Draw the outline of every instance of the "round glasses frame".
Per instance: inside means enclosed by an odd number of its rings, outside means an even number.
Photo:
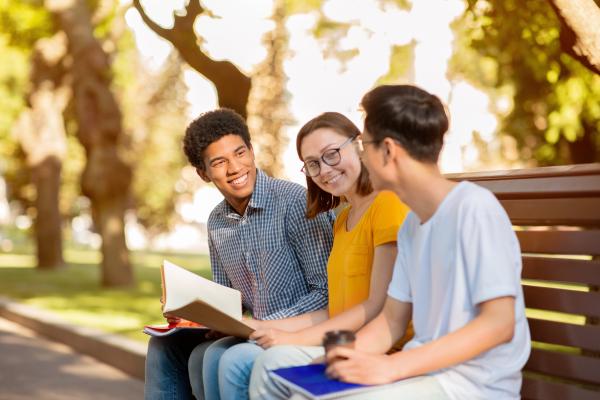
[[[353,136],[348,139],[339,146],[339,147],[326,150],[321,156],[319,162],[319,159],[306,161],[301,169],[302,173],[309,177],[315,177],[319,175],[321,170],[321,161],[325,164],[329,166],[333,166],[338,165],[341,161],[341,155],[340,150],[352,142],[357,136]]]

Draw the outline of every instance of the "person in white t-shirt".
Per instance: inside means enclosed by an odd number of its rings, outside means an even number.
[[[393,190],[412,210],[398,234],[398,254],[385,306],[381,313],[358,332],[355,349],[337,348],[329,352],[327,373],[332,377],[349,382],[374,385],[394,383],[351,398],[452,399],[519,399],[522,378],[521,371],[529,356],[530,339],[520,282],[521,258],[519,245],[506,212],[491,192],[470,182],[455,183],[444,178],[436,166],[449,121],[443,105],[436,96],[411,85],[378,86],[363,97],[362,106],[366,114],[364,132],[358,140],[358,146],[375,188]],[[412,316],[415,336],[401,351],[389,355],[385,352],[402,336]]]

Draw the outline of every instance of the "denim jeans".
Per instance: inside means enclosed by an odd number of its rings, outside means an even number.
[[[232,337],[228,337],[218,340],[208,346],[203,354],[202,374],[205,398],[207,400],[229,400],[248,399],[248,388],[253,364],[256,357],[264,351],[260,346]],[[192,358],[196,358],[196,351],[200,352],[203,350],[199,347],[193,351]],[[197,368],[197,362],[190,363],[190,370]]]
[[[189,375],[188,363],[192,351],[201,344],[205,343],[204,333],[192,331],[180,331],[170,336],[162,337],[152,337],[149,342],[146,360],[145,373],[145,400],[170,400],[193,399],[192,388],[190,384],[191,379]]]
[[[256,345],[234,337],[227,337],[214,341],[205,341],[203,335],[199,335],[195,332],[182,331],[170,336],[157,338],[153,336],[149,343],[146,363],[145,400],[175,400],[183,399],[214,400],[247,399],[250,376],[255,358],[263,352],[262,348]]]

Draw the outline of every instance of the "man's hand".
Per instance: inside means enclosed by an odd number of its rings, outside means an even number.
[[[295,344],[294,342],[295,334],[277,329],[273,328],[267,329],[260,329],[255,331],[250,335],[250,339],[255,341],[257,345],[258,345],[266,349],[276,345],[287,344]]]
[[[370,385],[376,385],[389,383],[398,380],[393,376],[394,368],[393,361],[386,355],[364,353],[350,348],[345,348],[340,346],[329,351],[326,356],[328,366],[325,373],[331,378],[338,379],[346,382]]]

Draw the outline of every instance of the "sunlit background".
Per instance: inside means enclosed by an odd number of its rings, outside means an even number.
[[[284,62],[286,107],[289,117],[281,132],[288,140],[282,155],[283,166],[282,177],[306,185],[294,145],[296,132],[303,123],[326,110],[342,112],[361,127],[363,118],[359,105],[362,95],[379,83],[413,83],[435,94],[447,105],[451,118],[451,127],[446,136],[440,162],[443,173],[513,168],[533,165],[518,151],[515,138],[500,135],[502,118],[511,113],[514,106],[513,91],[503,88],[491,88],[495,83],[487,77],[498,67],[490,66],[489,57],[475,57],[465,40],[458,37],[470,20],[462,18],[469,3],[465,0],[372,1],[360,0],[325,0],[319,5],[286,17],[287,51]],[[267,55],[263,36],[274,29],[273,0],[204,0],[200,3],[208,11],[197,18],[194,27],[202,51],[213,59],[232,61],[246,76],[253,76]],[[149,232],[140,221],[143,211],[132,209],[126,217],[126,235],[129,248],[207,252],[205,226],[209,213],[223,198],[212,185],[202,183],[190,166],[182,168],[174,185],[176,195],[174,201],[175,223],[167,229]],[[171,43],[153,32],[128,0],[119,0],[124,28],[131,31],[140,66],[118,65],[136,77],[138,83],[131,88],[117,78],[117,85],[125,93],[143,92],[172,62],[175,51]],[[213,84],[182,61],[184,91],[183,98],[186,123],[204,112],[218,107],[217,93]],[[100,237],[94,232],[89,200],[73,193],[69,205],[77,211],[69,221],[73,242],[98,248],[101,242]],[[569,125],[580,110],[564,107],[548,116],[536,116],[535,125],[542,131],[551,124],[557,128],[548,129],[544,140],[556,143],[561,135],[575,134]],[[141,4],[149,18],[166,29],[173,27],[174,16],[184,13],[186,1],[143,0]],[[0,224],[13,225],[22,230],[30,229],[34,215],[8,200],[7,185],[0,178]],[[131,142],[143,141],[147,138],[136,129],[136,107],[122,99],[127,129],[132,131]],[[74,145],[71,137],[69,145],[81,170],[84,153]],[[540,37],[549,43],[557,40],[558,28],[551,28]],[[557,83],[556,62],[545,76],[549,83]],[[12,245],[10,237],[0,237],[2,250],[10,251]],[[80,171],[68,166],[65,173],[73,182]],[[483,77],[474,83],[463,68]],[[490,1],[472,2],[485,9]],[[577,83],[567,82],[564,87],[574,88]],[[525,29],[522,36],[533,35]],[[598,78],[592,82],[598,88]],[[481,83],[490,82],[489,88]]]
[[[287,89],[290,94],[289,109],[296,122],[284,131],[291,140],[283,156],[286,178],[305,185],[305,177],[299,172],[301,165],[296,154],[294,138],[302,123],[325,111],[337,111],[347,115],[357,126],[362,127],[362,114],[359,108],[360,99],[390,67],[392,46],[414,44],[414,61],[405,83],[413,83],[437,95],[447,104],[452,116],[451,129],[447,135],[440,163],[443,172],[459,172],[477,158],[477,150],[471,146],[472,132],[477,131],[488,141],[492,139],[497,125],[496,116],[489,111],[489,100],[485,93],[463,80],[450,80],[447,71],[454,36],[449,24],[464,11],[465,3],[461,0],[419,0],[408,12],[393,6],[382,7],[377,2],[354,0],[328,0],[323,7],[324,14],[333,21],[354,24],[339,44],[339,50],[353,50],[356,55],[346,63],[335,57],[327,57],[323,44],[310,33],[317,22],[316,12],[290,16],[287,22],[290,56],[285,63],[285,70],[288,78]],[[243,71],[250,72],[266,55],[261,40],[262,35],[271,28],[272,1],[214,0],[203,3],[215,14],[215,18],[206,17],[198,18],[196,32],[212,45],[205,48],[213,58],[233,60]],[[179,204],[178,211],[185,222],[177,226],[175,230],[154,241],[154,247],[197,249],[199,243],[205,243],[189,224],[205,224],[210,211],[223,198],[213,186],[203,186],[193,195],[193,200]],[[127,24],[135,34],[137,48],[149,68],[159,69],[168,57],[172,46],[152,32],[142,20],[136,10],[130,9],[126,15]],[[188,115],[190,119],[218,106],[213,84],[189,67],[184,74],[187,87]],[[165,2],[156,0],[143,2],[148,13],[156,22],[168,28],[173,23],[173,12],[182,6],[182,2]],[[141,230],[130,222],[127,242],[134,248],[148,245]]]

